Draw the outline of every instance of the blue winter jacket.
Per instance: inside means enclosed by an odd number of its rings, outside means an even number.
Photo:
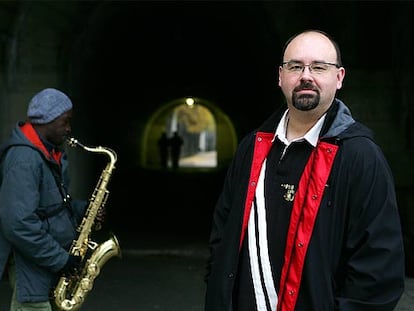
[[[61,158],[61,166],[49,159],[43,151],[28,140],[19,127],[24,124],[20,121],[13,130],[10,138],[0,149],[1,160],[0,165],[0,278],[5,272],[8,259],[13,254],[16,268],[17,301],[22,302],[37,302],[49,300],[49,294],[59,276],[59,272],[67,262],[72,241],[76,238],[76,229],[83,216],[85,209],[86,201],[72,200],[71,207],[61,208],[63,203],[63,196],[52,172],[53,168],[61,178],[67,189],[69,184],[68,173],[68,162],[65,153]]]

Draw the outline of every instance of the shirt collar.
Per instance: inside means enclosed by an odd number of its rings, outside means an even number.
[[[292,142],[305,140],[313,146],[315,147],[317,143],[319,136],[321,130],[326,116],[326,113],[322,115],[312,128],[303,136],[293,140],[289,142],[287,139],[286,134],[288,119],[287,112],[288,114],[288,108],[284,113],[280,121],[276,130],[274,138],[277,137],[286,145],[290,145]]]

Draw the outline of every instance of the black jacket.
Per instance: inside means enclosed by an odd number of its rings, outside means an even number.
[[[305,211],[313,208],[309,202],[317,200],[316,211],[310,216],[301,220],[304,224],[311,223],[311,230],[302,236],[308,241],[305,252],[301,256],[292,222],[286,235],[285,256],[289,262],[285,262],[282,270],[285,275],[278,285],[279,310],[286,311],[301,310],[337,310],[392,311],[404,291],[404,259],[402,237],[392,174],[382,151],[374,141],[370,130],[353,119],[348,108],[336,98],[327,114],[315,152],[325,154],[335,149],[333,160],[329,165],[320,160],[317,165],[309,165],[308,177],[312,182],[320,180],[323,176],[321,166],[326,166],[328,170],[322,187],[317,185],[300,199]],[[262,161],[270,149],[272,139],[283,112],[278,110],[260,128],[246,136],[241,142],[227,173],[222,191],[215,208],[209,244],[211,253],[209,258],[206,279],[207,285],[205,305],[205,311],[232,311],[232,295],[238,264],[238,257],[247,222],[248,209],[254,196],[255,185]]]

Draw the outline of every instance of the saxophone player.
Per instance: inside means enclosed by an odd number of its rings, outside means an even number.
[[[71,133],[72,101],[65,93],[53,88],[46,88],[34,95],[28,106],[26,121],[18,121],[9,138],[0,148],[0,277],[8,275],[13,290],[10,311],[20,310],[27,311],[37,310],[43,311],[58,310],[50,294],[59,276],[63,274],[69,275],[75,272],[80,263],[81,257],[70,254],[69,249],[77,234],[76,229],[84,214],[88,201],[71,199],[69,194],[68,161],[63,145]]]

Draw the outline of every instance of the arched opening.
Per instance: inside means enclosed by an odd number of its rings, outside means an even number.
[[[237,140],[234,128],[226,115],[214,104],[205,99],[194,97],[182,97],[174,100],[161,106],[152,116],[145,128],[142,139],[141,167],[148,169],[171,169],[178,168],[182,170],[216,169],[228,164],[237,146]],[[177,168],[174,164],[174,141],[182,142],[179,150]],[[161,152],[160,146],[165,146],[164,152]]]

